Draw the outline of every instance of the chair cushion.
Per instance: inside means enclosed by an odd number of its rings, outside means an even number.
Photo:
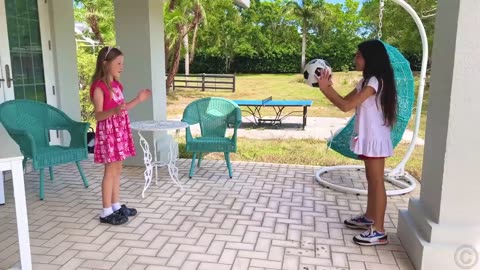
[[[37,153],[35,159],[33,159],[33,165],[35,169],[38,169],[52,166],[62,164],[78,161],[84,160],[88,158],[87,150],[83,147],[67,147],[55,145],[56,146],[52,146],[37,148]]]
[[[236,152],[236,145],[234,141],[229,138],[221,137],[197,137],[192,139],[194,140],[188,142],[186,147],[187,152],[206,152],[204,153],[211,152]]]

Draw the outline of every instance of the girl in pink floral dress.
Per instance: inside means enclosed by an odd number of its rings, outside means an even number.
[[[97,58],[96,69],[92,79],[92,84],[90,90],[90,96],[95,108],[95,118],[97,122],[95,139],[94,162],[105,165],[104,175],[102,183],[102,192],[103,210],[100,216],[100,222],[115,225],[123,224],[127,222],[129,216],[133,216],[137,214],[137,210],[133,208],[129,208],[119,203],[120,185],[120,178],[123,161],[128,157],[135,155],[135,149],[131,131],[128,110],[151,97],[151,91],[146,89],[139,91],[137,97],[126,103],[124,99],[123,91],[123,87],[119,80],[120,75],[123,70],[123,64],[124,58],[122,53],[119,49],[112,47],[105,47],[100,50]]]

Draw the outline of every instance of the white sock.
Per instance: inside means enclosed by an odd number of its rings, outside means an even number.
[[[110,207],[106,208],[103,208],[103,210],[100,216],[103,218],[108,216],[112,214],[113,212],[112,208]]]
[[[120,209],[121,207],[120,203],[116,202],[118,203],[113,203],[112,206],[113,211],[116,211]]]

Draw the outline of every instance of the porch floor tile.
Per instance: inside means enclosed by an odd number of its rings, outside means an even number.
[[[121,202],[138,209],[139,214],[124,225],[112,226],[99,223],[98,217],[101,207],[101,186],[103,167],[90,160],[81,163],[90,184],[89,188],[85,188],[74,164],[55,167],[55,181],[51,181],[45,176],[45,201],[38,200],[39,174],[35,171],[25,175],[33,269],[230,269],[300,269],[304,270],[349,269],[414,269],[396,234],[398,210],[407,208],[409,198],[419,195],[419,188],[407,195],[389,197],[386,218],[386,229],[389,234],[390,245],[374,247],[361,247],[354,244],[351,237],[360,232],[343,227],[343,220],[366,210],[366,197],[338,192],[320,186],[314,179],[315,171],[320,167],[246,162],[233,162],[234,177],[229,179],[224,161],[205,160],[192,179],[187,178],[191,160],[178,160],[180,182],[187,188],[184,194],[170,180],[166,168],[159,169],[158,185],[153,182],[142,199],[141,194],[144,184],[143,167],[124,167],[121,182]],[[12,182],[8,179],[5,183],[6,204],[0,207],[0,269],[19,269],[19,258]],[[341,181],[347,185],[365,187],[365,180],[363,171],[330,172],[327,177],[336,182]]]

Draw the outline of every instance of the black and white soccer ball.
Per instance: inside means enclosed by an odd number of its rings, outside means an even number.
[[[304,70],[304,80],[306,84],[312,87],[319,87],[317,77],[319,77],[320,73],[323,69],[327,69],[329,72],[331,78],[331,74],[332,70],[328,62],[322,59],[313,59],[306,64]]]

